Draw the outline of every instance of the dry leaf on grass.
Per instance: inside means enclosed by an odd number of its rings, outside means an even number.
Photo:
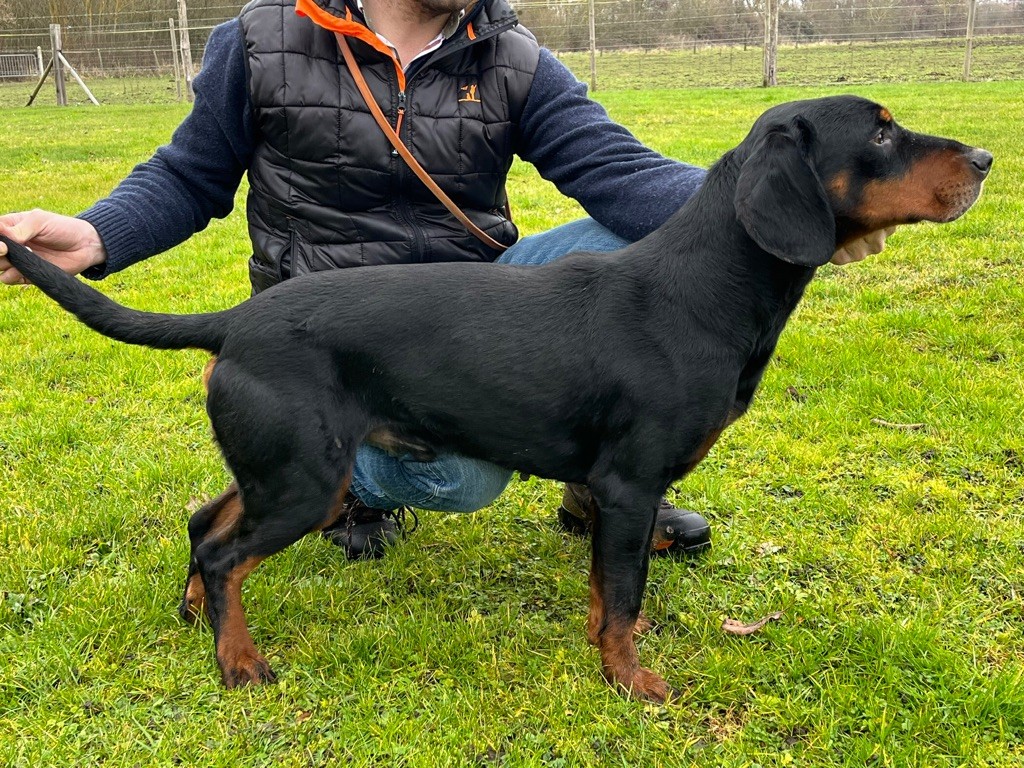
[[[782,610],[768,615],[750,624],[744,624],[741,622],[728,618],[723,621],[722,628],[723,631],[730,634],[743,636],[752,634],[760,630],[770,621],[780,619],[783,614]]]

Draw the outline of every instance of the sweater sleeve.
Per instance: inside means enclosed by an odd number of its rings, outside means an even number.
[[[706,173],[703,169],[666,158],[646,147],[627,130],[612,121],[603,107],[587,97],[587,89],[549,50],[541,48],[539,62],[519,127],[516,154],[535,166],[542,177],[552,182],[564,194],[577,200],[592,218],[621,237],[634,241],[650,233],[668,219],[700,187]]]
[[[107,262],[85,271],[84,276],[99,279],[179,244],[207,226],[211,218],[224,218],[233,208],[235,194],[252,157],[254,142],[251,112],[247,90],[244,42],[240,23],[237,19],[215,27],[211,34],[204,53],[202,70],[194,80],[195,101],[192,110],[175,131],[169,144],[159,148],[151,159],[137,166],[111,193],[78,216],[96,227],[107,253]]]

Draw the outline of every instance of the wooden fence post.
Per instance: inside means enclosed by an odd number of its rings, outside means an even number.
[[[81,88],[89,99],[94,105],[99,106],[99,103],[75,69],[63,55],[63,53],[58,51],[57,56],[58,61],[54,64],[59,69],[62,64]]]
[[[56,91],[57,104],[60,106],[67,106],[67,99],[63,67],[61,61],[61,51],[62,47],[61,34],[61,28],[59,24],[50,24],[50,35],[54,66],[53,68]]]
[[[597,92],[596,50],[596,23],[595,0],[589,0],[589,29],[591,81],[590,86],[592,92]]]
[[[764,12],[765,24],[763,48],[764,52],[763,61],[763,87],[777,86],[778,23],[779,0],[764,0],[765,8]]]
[[[181,82],[181,69],[179,63],[179,55],[177,39],[175,28],[175,23],[173,18],[168,19],[171,42],[171,50],[176,91],[176,99],[180,102],[182,97]]]
[[[194,100],[193,84],[194,72],[189,37],[186,0],[178,0],[179,34],[181,57],[186,97],[189,102]]]
[[[976,12],[976,0],[969,0],[968,7],[968,11],[966,37],[966,46],[962,80],[966,82],[971,79],[972,52]]]

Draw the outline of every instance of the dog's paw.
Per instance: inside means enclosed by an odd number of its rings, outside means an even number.
[[[192,626],[198,626],[201,622],[204,612],[204,604],[202,601],[198,604],[194,604],[183,598],[179,604],[178,609],[179,617],[186,623]]]
[[[657,704],[662,704],[675,700],[679,697],[678,692],[671,688],[665,680],[650,670],[640,667],[635,673],[630,681],[616,680],[617,685],[625,689],[630,696],[637,699]]]
[[[259,685],[277,682],[277,678],[266,659],[257,652],[253,651],[236,655],[232,660],[219,659],[222,675],[222,681],[228,689],[249,685]]]
[[[633,630],[634,635],[643,635],[654,629],[656,625],[646,615],[641,612],[639,615]]]
[[[197,573],[188,579],[182,599],[178,607],[178,613],[182,620],[193,626],[200,624],[205,612],[205,589],[201,577]]]

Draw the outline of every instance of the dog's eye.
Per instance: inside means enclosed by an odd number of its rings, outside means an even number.
[[[888,136],[886,136],[884,129],[880,129],[877,133],[872,140],[876,145],[882,146],[888,143],[890,140]]]

